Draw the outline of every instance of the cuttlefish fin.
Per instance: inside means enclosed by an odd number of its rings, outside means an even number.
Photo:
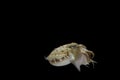
[[[80,67],[81,65],[85,65],[89,64],[85,55],[83,54],[82,54],[79,56],[78,57],[76,60],[72,61],[72,63],[78,70],[79,71],[80,71]]]

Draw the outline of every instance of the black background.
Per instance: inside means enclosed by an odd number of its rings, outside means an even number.
[[[118,58],[115,58],[116,55],[113,49],[117,47],[113,44],[117,44],[116,41],[116,35],[117,31],[115,31],[115,22],[117,21],[113,21],[114,16],[111,16],[110,12],[108,8],[104,8],[98,7],[93,9],[93,6],[92,8],[86,7],[88,8],[83,9],[83,6],[80,10],[76,10],[71,8],[68,11],[67,7],[64,11],[59,9],[58,8],[54,9],[48,7],[40,8],[38,11],[38,8],[26,7],[28,8],[21,9],[17,8],[15,12],[17,13],[12,13],[12,9],[10,9],[9,14],[7,17],[8,22],[7,25],[14,26],[4,29],[9,31],[5,37],[9,37],[6,41],[6,43],[11,44],[7,47],[13,48],[9,50],[13,53],[9,55],[15,58],[11,58],[13,59],[8,66],[9,66],[9,70],[10,70],[8,74],[12,74],[12,77],[16,76],[17,80],[18,78],[31,79],[54,79],[52,80],[59,79],[75,79],[73,80],[80,79],[85,79],[85,80],[89,79],[93,79],[95,80],[99,78],[100,79],[107,79],[110,77],[114,77],[113,74],[116,73],[117,66],[116,62]],[[57,67],[50,65],[48,61],[46,61],[44,57],[47,57],[53,49],[61,45],[63,45],[71,42],[75,42],[80,44],[84,44],[88,49],[93,51],[95,54],[94,60],[98,63],[95,65],[93,70],[91,63],[89,67],[81,66],[81,72],[77,71],[77,70],[72,64],[65,66],[61,67]]]
[[[39,79],[43,78],[47,79],[48,77],[51,79],[61,78],[62,79],[75,79],[79,78],[84,79],[94,78],[94,76],[96,77],[100,77],[101,79],[106,78],[107,78],[108,75],[105,74],[109,74],[109,71],[115,71],[111,69],[110,68],[114,65],[111,65],[111,62],[113,63],[113,61],[110,61],[109,60],[112,55],[112,51],[108,51],[112,49],[112,48],[111,44],[109,44],[108,39],[109,38],[106,30],[103,28],[98,29],[97,27],[85,27],[82,25],[78,25],[77,27],[68,25],[68,27],[64,26],[62,27],[57,24],[56,24],[55,28],[50,27],[38,28],[31,28],[29,32],[29,28],[27,28],[28,31],[25,30],[25,31],[20,41],[20,46],[22,43],[21,51],[22,49],[22,53],[20,53],[22,56],[22,58],[20,58],[20,62],[22,61],[21,65],[20,63],[20,68],[19,68],[21,76],[27,77],[30,78],[35,78]],[[84,66],[81,66],[81,72],[77,71],[77,70],[72,64],[65,66],[61,67],[57,67],[50,65],[48,61],[46,61],[44,57],[47,57],[53,49],[61,45],[63,45],[67,43],[71,43],[72,42],[77,42],[77,43],[86,45],[88,49],[93,51],[95,54],[94,60],[98,63],[96,64],[95,65],[93,69],[92,64],[90,64],[89,68]],[[108,50],[108,46],[111,46],[109,49]],[[95,24],[98,25],[99,27],[99,24]],[[86,25],[89,26],[89,25],[90,24]]]

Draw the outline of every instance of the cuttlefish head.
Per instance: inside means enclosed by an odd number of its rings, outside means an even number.
[[[67,65],[71,63],[71,60],[74,60],[74,56],[71,52],[70,54],[70,49],[66,47],[68,46],[65,45],[63,46],[61,46],[53,50],[50,54],[46,59],[48,60],[51,65],[56,66],[62,66]]]

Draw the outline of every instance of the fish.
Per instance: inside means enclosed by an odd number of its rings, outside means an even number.
[[[54,51],[50,51],[52,52],[48,55],[49,56],[44,59],[48,60],[49,63],[54,66],[61,67],[59,66],[64,66],[68,65],[72,63],[77,69],[79,71],[81,71],[80,66],[83,65],[89,65],[91,63],[95,63],[95,61],[93,59],[94,55],[93,51],[87,49],[87,47],[85,45],[76,43],[74,42],[70,43],[69,43],[58,47],[54,49],[52,50]]]

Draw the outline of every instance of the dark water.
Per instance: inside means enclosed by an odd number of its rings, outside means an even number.
[[[54,79],[54,80],[58,78],[59,79],[95,79],[93,80],[97,79],[93,77],[98,77],[101,79],[107,78],[110,70],[109,69],[108,67],[112,67],[110,65],[109,58],[112,55],[105,49],[107,49],[108,43],[106,39],[103,37],[107,37],[107,34],[105,34],[101,33],[105,30],[102,31],[92,30],[85,28],[86,29],[81,28],[80,30],[74,28],[70,29],[63,29],[63,30],[59,27],[55,27],[59,29],[52,30],[48,30],[47,32],[47,28],[45,29],[38,28],[30,31],[26,31],[26,34],[22,37],[24,37],[24,39],[21,43],[22,50],[24,50],[19,54],[22,56],[19,62],[18,63],[19,65],[16,67],[20,67],[15,71],[20,73],[19,76],[23,76],[26,78],[39,79],[43,78],[45,79],[49,78],[50,79]],[[55,48],[61,45],[63,45],[67,43],[71,43],[72,42],[76,42],[80,44],[84,44],[89,50],[91,50],[95,53],[95,57],[92,59],[98,62],[94,65],[94,69],[92,64],[91,63],[88,67],[82,66],[81,65],[81,69],[80,73],[72,64],[66,66],[60,67],[55,67],[49,64],[48,61],[45,60],[45,57],[48,56],[51,51]],[[52,29],[54,29],[53,27]],[[112,69],[111,71],[113,71]],[[20,61],[20,64],[19,63]]]

